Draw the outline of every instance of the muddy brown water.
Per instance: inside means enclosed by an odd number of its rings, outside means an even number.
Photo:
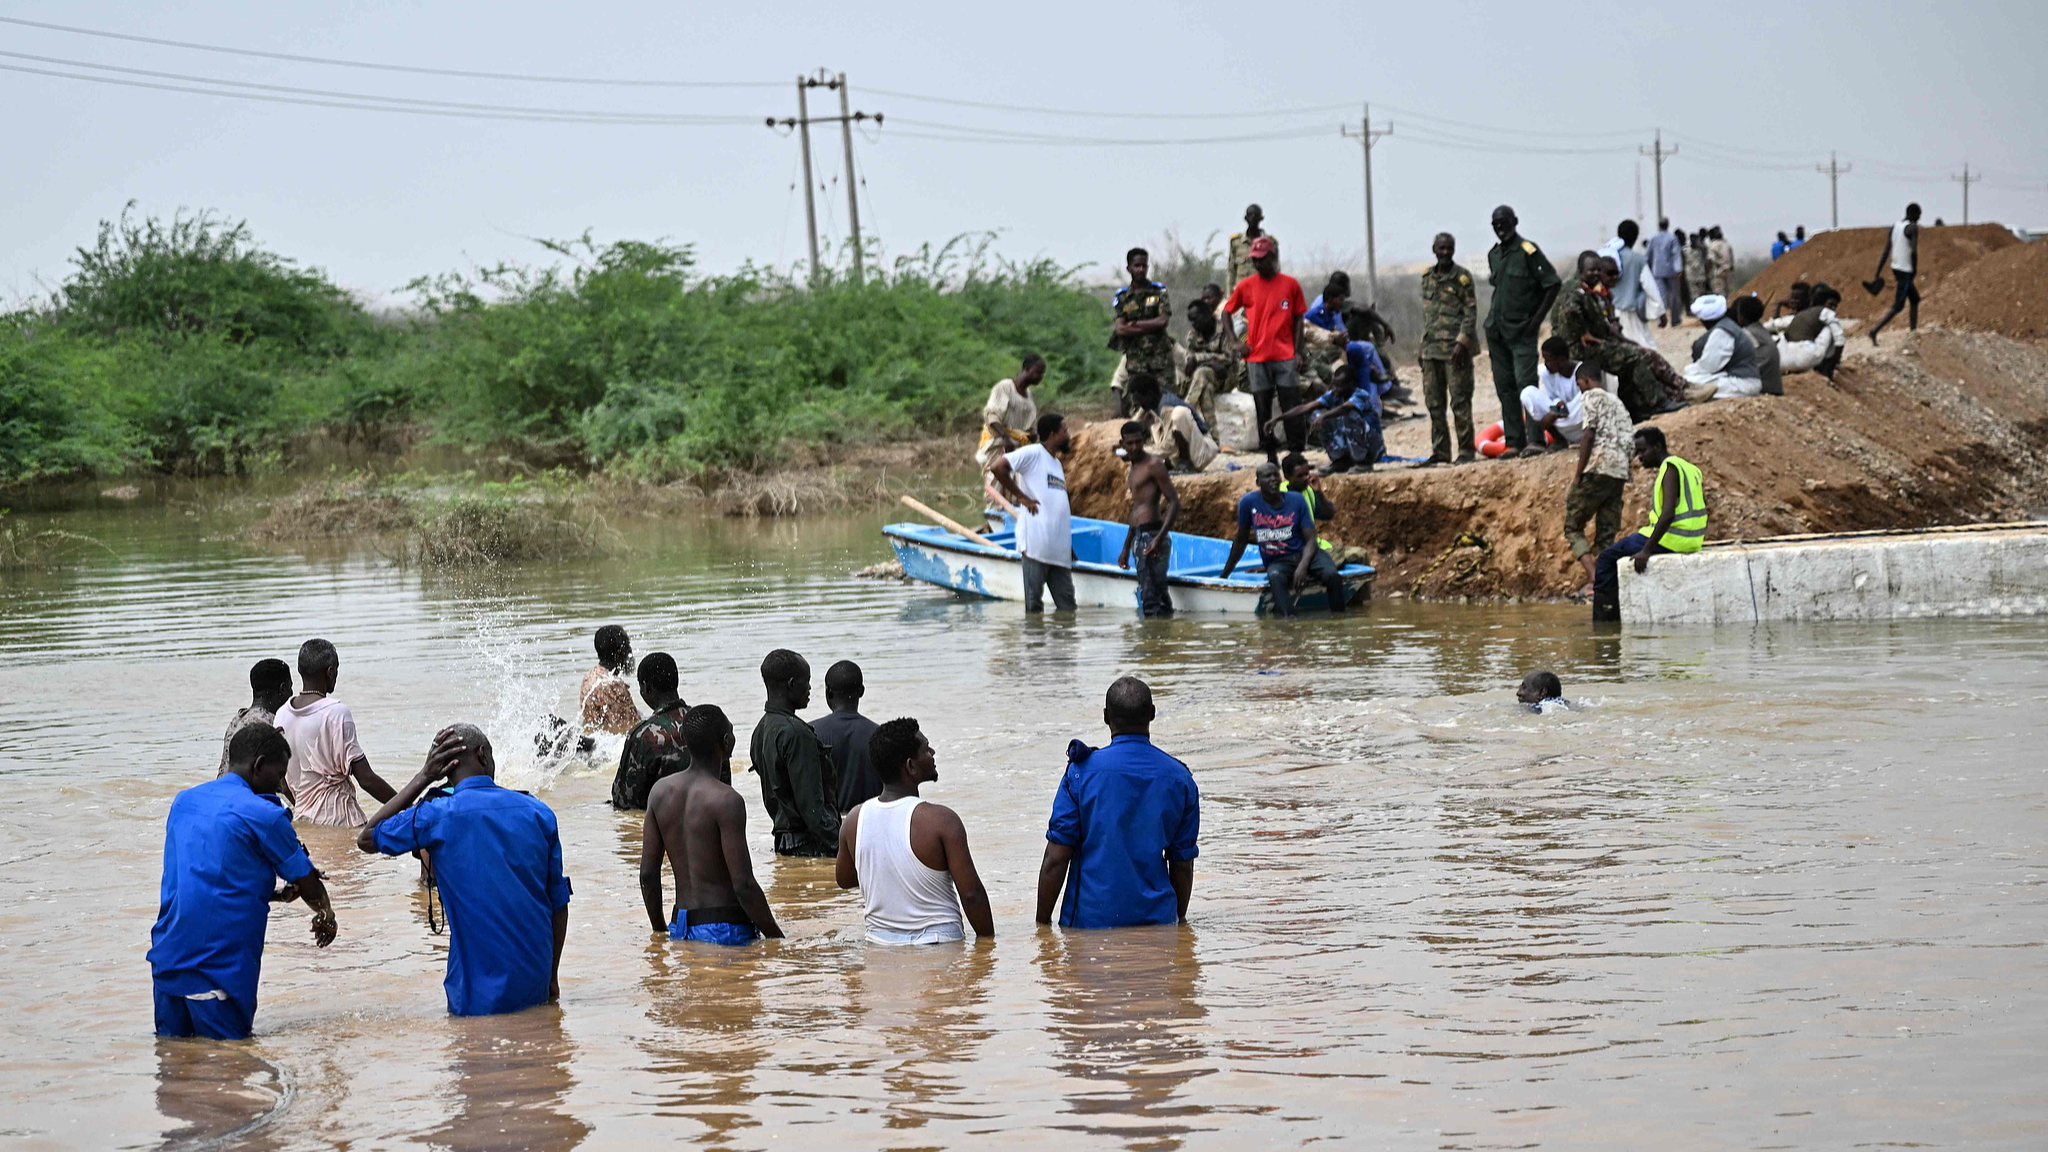
[[[878,512],[773,524],[699,520],[627,526],[627,557],[448,579],[390,567],[373,553],[256,550],[214,539],[219,519],[148,500],[59,516],[112,548],[74,570],[0,578],[0,1148],[565,1149],[577,1146],[1219,1148],[2039,1147],[2048,1142],[2042,743],[2048,648],[2037,621],[1593,633],[1579,608],[1379,604],[1342,622],[1142,621],[1118,611],[1026,622],[1017,607],[848,576],[881,555]],[[487,1020],[450,1019],[439,988],[446,941],[429,933],[409,862],[364,858],[337,829],[302,830],[336,897],[341,939],[315,950],[298,906],[273,913],[255,1039],[228,1045],[153,1040],[145,949],[156,900],[163,814],[177,789],[211,777],[226,717],[246,700],[246,667],[317,633],[336,641],[366,752],[389,778],[405,777],[440,724],[473,718],[497,739],[508,782],[533,789],[558,811],[575,895],[560,1005]],[[733,952],[649,936],[637,893],[638,824],[607,807],[608,764],[542,777],[520,750],[543,713],[567,708],[599,622],[679,657],[689,700],[722,704],[745,730],[759,714],[758,658],[774,645],[866,666],[871,716],[918,715],[936,746],[942,779],[926,794],[961,811],[996,909],[993,944],[892,951],[862,943],[857,898],[834,887],[827,862],[774,860],[750,775],[756,862],[789,939]],[[1101,689],[1130,671],[1158,690],[1157,742],[1192,765],[1205,797],[1196,896],[1187,927],[1091,933],[1035,929],[1030,914],[1044,822],[1068,737],[1099,738]],[[1558,670],[1579,710],[1537,717],[1513,705],[1511,684],[1537,666]]]

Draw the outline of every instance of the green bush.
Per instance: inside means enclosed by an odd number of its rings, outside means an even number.
[[[699,274],[690,245],[640,242],[546,242],[553,263],[496,267],[415,280],[416,314],[380,325],[323,276],[259,248],[245,229],[205,214],[135,220],[126,211],[75,257],[76,270],[46,307],[10,317],[0,338],[0,417],[13,442],[0,448],[0,484],[141,466],[192,472],[238,471],[286,452],[295,438],[322,429],[374,446],[396,425],[417,426],[460,448],[562,458],[655,478],[767,464],[796,449],[975,427],[987,388],[1033,350],[1051,362],[1042,406],[1073,390],[1097,391],[1113,370],[1106,305],[1056,265],[995,260],[986,235],[914,252],[860,282],[834,269],[808,285],[751,265],[725,276]]]

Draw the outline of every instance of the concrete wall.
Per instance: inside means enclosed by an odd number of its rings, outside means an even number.
[[[1691,556],[1656,556],[1640,577],[1626,562],[1620,571],[1623,619],[1633,622],[1722,624],[1782,620],[1873,620],[1920,617],[1979,617],[2048,614],[2048,525],[1980,531],[1941,532],[1711,547]]]

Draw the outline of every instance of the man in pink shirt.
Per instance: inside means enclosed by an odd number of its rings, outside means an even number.
[[[276,722],[292,749],[287,779],[296,802],[296,818],[318,824],[359,828],[366,820],[355,793],[355,782],[380,803],[390,800],[396,791],[373,770],[357,741],[356,729],[350,709],[332,696],[338,677],[339,659],[334,645],[323,639],[311,639],[299,649],[297,663],[303,690],[276,712]]]
[[[1262,444],[1269,461],[1277,461],[1277,439],[1269,427],[1273,419],[1276,393],[1281,412],[1298,407],[1301,398],[1294,364],[1307,302],[1297,279],[1279,272],[1278,244],[1269,236],[1260,236],[1249,245],[1254,274],[1241,279],[1221,308],[1225,314],[1246,313],[1247,382],[1253,395]],[[1302,452],[1306,441],[1306,419],[1298,418],[1285,422],[1289,452]]]

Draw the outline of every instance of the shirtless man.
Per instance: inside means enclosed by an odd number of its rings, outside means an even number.
[[[781,939],[782,933],[755,878],[745,836],[746,809],[740,794],[718,777],[721,769],[728,774],[735,738],[731,723],[717,706],[701,705],[689,709],[682,722],[691,760],[688,768],[659,779],[650,792],[644,824],[640,884],[652,930],[679,939],[738,946],[762,936]],[[675,874],[677,899],[673,919],[666,918],[661,873],[664,855]]]
[[[1170,531],[1181,506],[1165,461],[1147,451],[1149,430],[1143,422],[1129,421],[1121,428],[1121,449],[1128,465],[1127,486],[1132,502],[1128,531],[1118,562],[1120,568],[1130,568],[1134,548],[1139,562],[1136,572],[1143,616],[1167,616],[1173,611],[1168,584],[1168,571],[1171,549]]]

